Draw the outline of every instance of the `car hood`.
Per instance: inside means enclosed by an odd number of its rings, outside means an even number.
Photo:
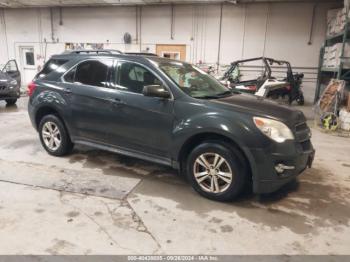
[[[12,80],[14,79],[12,78],[7,74],[0,71],[0,84],[6,84]]]
[[[279,120],[287,124],[296,125],[294,124],[306,121],[306,119],[304,115],[301,111],[285,105],[280,104],[276,102],[261,98],[253,95],[241,94],[235,94],[228,97],[212,100],[209,101],[218,107],[224,108],[228,110],[234,110],[247,113],[253,115],[257,116],[273,118]]]

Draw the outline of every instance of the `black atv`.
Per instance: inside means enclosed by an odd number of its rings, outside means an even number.
[[[302,79],[304,78],[304,74],[300,73],[293,74],[293,72],[290,63],[286,61],[263,57],[258,57],[249,59],[235,61],[231,63],[231,65],[220,80],[220,81],[228,83],[231,88],[237,91],[251,93],[274,99],[279,99],[277,98],[288,96],[289,105],[295,100],[300,105],[304,105],[304,97],[301,89]],[[254,79],[243,81],[241,81],[241,75],[239,72],[239,68],[246,62],[262,61],[262,71],[261,75]],[[272,74],[271,66],[275,64],[286,67],[286,77],[278,81]],[[261,88],[265,89],[259,92]]]

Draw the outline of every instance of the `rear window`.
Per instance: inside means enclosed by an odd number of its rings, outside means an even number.
[[[36,78],[42,78],[49,74],[53,71],[54,71],[62,65],[69,61],[68,60],[60,59],[50,59],[44,66],[44,68],[37,74]]]

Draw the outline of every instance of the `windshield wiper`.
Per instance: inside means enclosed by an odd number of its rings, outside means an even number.
[[[196,96],[194,96],[194,98],[201,99],[216,99],[226,97],[233,94],[233,92],[228,90],[226,91],[218,94],[212,95]]]
[[[193,96],[194,98],[199,99],[214,99],[221,98],[215,95],[206,95],[204,96]]]
[[[216,99],[230,96],[234,94],[234,92],[230,90],[226,90],[228,91],[224,91],[224,92],[212,95],[196,96],[194,96],[194,98],[201,99]]]
[[[232,95],[232,91],[228,90],[226,91],[225,91],[221,93],[215,95],[215,96],[220,97],[225,97],[229,95]]]

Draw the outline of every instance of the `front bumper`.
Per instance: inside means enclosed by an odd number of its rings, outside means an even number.
[[[11,89],[8,87],[2,87],[0,90],[0,100],[12,99],[16,99],[20,97],[20,89],[17,87],[15,87]]]
[[[269,193],[276,191],[284,185],[293,180],[307,168],[311,167],[314,159],[315,151],[310,140],[308,140],[301,143],[295,142],[291,142],[271,147],[267,149],[255,149],[251,151],[256,165],[255,170],[255,174],[253,177],[253,191],[258,194]],[[281,172],[277,172],[276,166],[284,166],[289,167]]]

